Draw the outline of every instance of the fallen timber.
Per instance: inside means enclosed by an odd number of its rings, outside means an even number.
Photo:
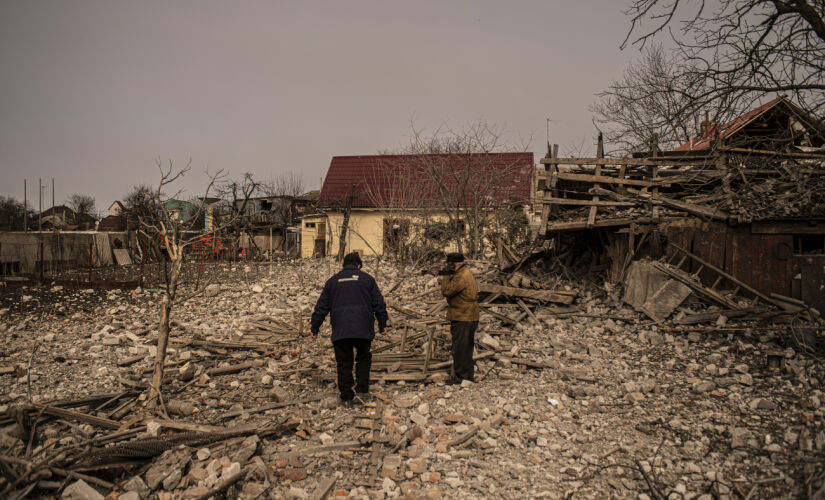
[[[507,296],[525,298],[568,305],[573,302],[577,294],[576,292],[526,289],[485,283],[478,283],[478,289],[480,293],[499,293]]]

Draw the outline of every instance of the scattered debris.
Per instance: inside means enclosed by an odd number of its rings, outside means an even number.
[[[626,306],[585,279],[565,279],[543,259],[521,258],[508,248],[506,258],[522,263],[517,270],[476,260],[468,263],[480,282],[482,315],[476,339],[476,382],[460,386],[445,385],[451,367],[449,330],[435,279],[385,262],[365,261],[387,296],[393,327],[374,341],[371,396],[346,409],[337,400],[335,365],[328,339],[305,336],[311,311],[325,278],[337,267],[333,260],[281,261],[249,281],[236,279],[238,265],[218,262],[205,264],[216,294],[196,296],[176,310],[160,405],[147,408],[145,400],[155,354],[155,296],[150,292],[13,289],[2,300],[14,302],[25,292],[37,306],[4,312],[0,332],[4,339],[0,390],[0,488],[3,497],[100,498],[116,492],[122,498],[371,498],[584,497],[663,495],[669,488],[688,497],[753,495],[770,497],[819,485],[825,441],[825,396],[820,389],[825,372],[799,321],[787,323],[788,311],[772,303],[727,299],[724,306],[662,270],[665,263],[636,263],[627,270]],[[669,286],[679,291],[673,299],[661,299]]]

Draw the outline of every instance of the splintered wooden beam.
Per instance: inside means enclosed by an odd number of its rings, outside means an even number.
[[[218,375],[235,373],[251,368],[255,366],[255,361],[247,361],[249,362],[239,363],[241,364],[222,366],[206,370],[206,374],[210,376],[216,376]]]
[[[595,222],[598,208],[598,206],[593,204],[590,208],[587,221],[587,227],[592,228]],[[600,131],[598,135],[597,153],[597,157],[601,159],[604,156],[603,151],[603,136]],[[595,176],[601,176],[602,170],[602,166],[598,163],[595,167]],[[593,195],[592,202],[598,202],[601,198],[597,195]],[[595,187],[600,187],[600,184],[595,184]]]
[[[634,179],[628,179],[620,177],[614,177],[603,175],[580,174],[574,173],[559,173],[557,175],[560,180],[583,182],[590,183],[599,183],[615,185],[626,185],[644,187],[652,187],[657,183],[649,181]]]
[[[547,187],[553,197],[558,197],[557,183],[558,183],[558,165],[552,165],[550,166],[545,166],[549,180],[547,183]],[[550,213],[555,210],[555,206],[543,206],[542,210],[540,227],[538,234],[542,237],[546,237],[546,230]],[[558,145],[554,144],[551,154],[551,159],[556,159],[558,156]]]
[[[628,189],[628,191],[644,199],[648,199],[654,203],[663,205],[695,215],[712,219],[726,220],[731,216],[726,211],[706,206],[680,201],[657,194],[649,193],[643,193],[639,191]]]
[[[638,158],[590,158],[582,157],[560,158],[544,158],[540,159],[540,164],[551,165],[606,165],[619,166],[623,165],[634,166],[669,165],[674,165],[693,164],[707,160],[712,159],[712,156],[699,156],[682,158],[676,157],[659,157],[654,159]]]
[[[571,304],[574,300],[576,293],[572,292],[565,292],[546,290],[539,290],[518,288],[485,283],[478,283],[478,291],[485,293],[500,293],[503,295],[514,297],[528,298],[542,301],[559,303],[567,305]]]
[[[628,207],[635,206],[639,203],[633,202],[627,202],[607,201],[595,199],[593,200],[587,200],[563,198],[546,197],[542,200],[545,204],[579,206],[589,206],[593,207],[602,206],[609,206]]]
[[[628,226],[632,223],[643,224],[648,224],[652,222],[649,217],[634,218],[628,217],[622,217],[624,218],[606,219],[602,219],[594,223],[593,227],[603,227]],[[559,222],[554,222],[548,225],[547,230],[549,232],[556,232],[571,231],[583,229],[587,229],[587,221],[581,221]]]

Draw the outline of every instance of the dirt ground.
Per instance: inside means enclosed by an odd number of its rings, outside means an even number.
[[[373,342],[374,351],[402,339],[406,323],[409,337],[404,354],[397,345],[376,354],[371,398],[350,409],[338,404],[328,322],[317,340],[307,335],[309,316],[325,279],[338,269],[332,260],[305,260],[269,264],[207,263],[200,292],[172,309],[173,329],[163,393],[165,408],[146,408],[142,399],[154,355],[159,280],[147,280],[147,290],[70,290],[55,288],[0,288],[0,412],[6,413],[0,437],[1,492],[9,496],[34,483],[28,497],[80,498],[78,480],[110,498],[199,498],[232,481],[216,498],[312,498],[332,482],[329,494],[362,498],[807,498],[823,492],[825,436],[822,384],[825,371],[819,357],[791,342],[787,326],[728,322],[723,329],[671,330],[671,323],[655,324],[627,306],[615,305],[598,286],[567,282],[568,289],[579,292],[572,309],[529,303],[537,321],[527,316],[514,324],[483,314],[477,337],[476,383],[454,386],[444,385],[449,357],[449,333],[443,319],[435,278],[386,263],[366,262],[364,270],[374,274],[387,299],[393,328]],[[235,429],[242,434],[168,448],[164,453],[135,460],[91,461],[114,433],[134,430],[129,440],[175,436],[188,430],[216,434]],[[112,404],[65,405],[80,414],[105,419],[110,428],[71,415],[53,416],[37,404],[66,402],[103,394],[119,395]],[[422,332],[434,331],[431,370],[419,377],[427,337],[411,338],[423,323]],[[192,295],[197,267],[188,267],[181,296]],[[484,263],[472,263],[475,275],[494,280],[497,272]],[[518,305],[504,301],[495,310],[508,317],[519,311]],[[28,421],[17,418],[19,408],[28,408]]]

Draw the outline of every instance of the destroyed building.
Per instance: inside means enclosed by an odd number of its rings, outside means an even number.
[[[592,265],[605,265],[609,282],[623,281],[631,261],[644,256],[659,258],[664,254],[676,270],[697,276],[698,280],[687,284],[729,309],[734,304],[720,293],[720,289],[793,309],[804,303],[825,312],[825,189],[825,152],[823,134],[799,108],[782,96],[724,125],[706,124],[704,134],[672,151],[651,150],[628,158],[604,158],[601,137],[596,158],[558,158],[558,147],[550,148],[541,163],[546,166],[540,233],[551,239],[559,252],[565,245],[591,250]],[[597,262],[603,250],[609,263]],[[682,281],[691,280],[680,273]]]
[[[269,254],[273,252],[279,252],[286,255],[298,252],[301,227],[301,217],[314,211],[314,206],[318,196],[318,190],[304,193],[298,196],[282,195],[270,195],[250,198],[246,200],[235,200],[233,204],[234,209],[238,216],[237,224],[243,228],[243,236],[241,240],[241,247],[244,251],[259,254]]]

